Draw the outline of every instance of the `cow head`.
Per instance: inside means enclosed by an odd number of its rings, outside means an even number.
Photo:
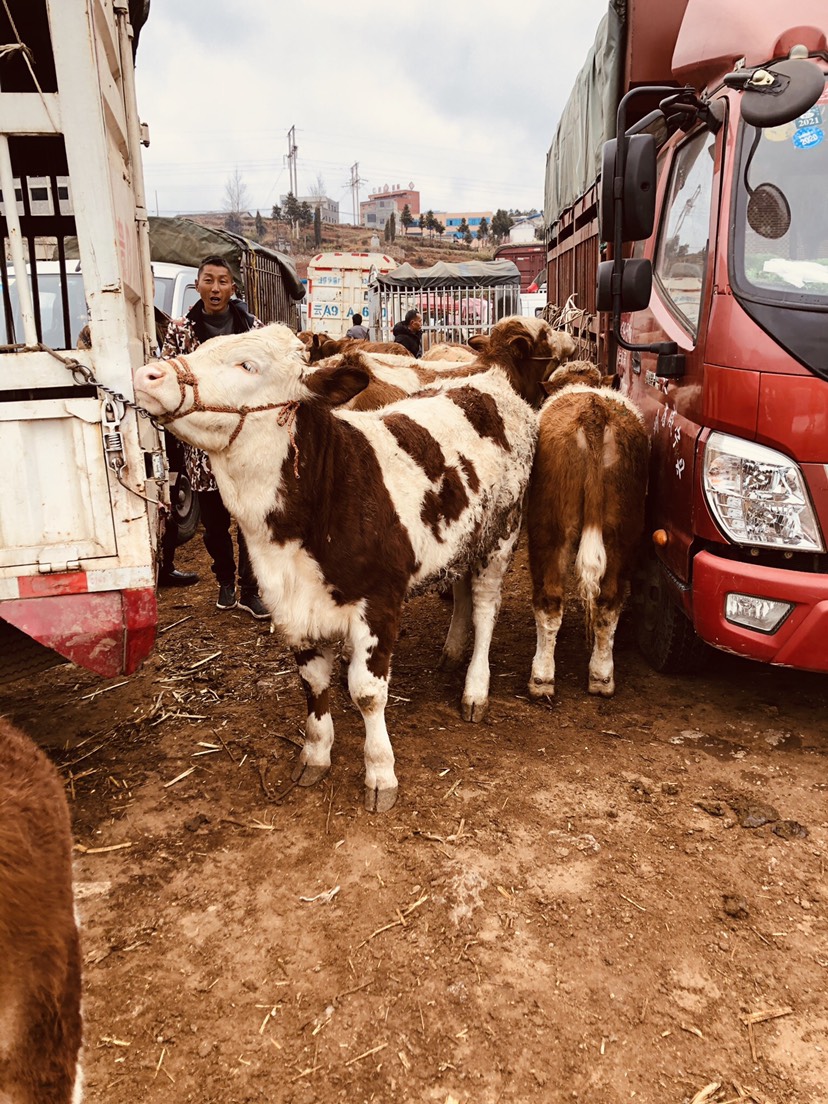
[[[211,453],[226,449],[237,438],[248,414],[284,410],[303,400],[316,398],[337,406],[367,385],[367,375],[353,370],[307,373],[304,346],[289,328],[280,323],[241,334],[214,338],[187,355],[166,361],[151,361],[135,374],[136,401],[167,424],[173,433],[188,443]]]
[[[545,396],[541,383],[550,373],[575,352],[576,345],[572,337],[565,332],[553,330],[544,319],[519,316],[510,316],[497,323],[488,335],[476,335],[468,342],[476,351],[480,361],[487,366],[499,366],[506,371],[514,388],[530,405],[539,406]]]
[[[611,387],[615,376],[604,376],[596,365],[588,361],[579,360],[569,362],[557,368],[542,384],[543,389],[547,395],[551,395],[569,386],[576,384],[592,388]]]

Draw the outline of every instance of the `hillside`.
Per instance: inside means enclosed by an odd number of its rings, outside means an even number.
[[[401,263],[407,262],[417,267],[428,267],[439,261],[490,260],[495,247],[491,244],[486,248],[478,250],[436,238],[432,241],[418,238],[399,238],[393,243],[386,242],[376,232],[366,228],[347,225],[323,226],[321,247],[314,246],[312,227],[309,231],[302,231],[296,239],[291,239],[289,224],[263,217],[265,232],[260,240],[256,234],[255,219],[247,216],[243,221],[242,233],[247,237],[292,256],[300,279],[306,278],[308,262],[317,252],[338,251],[370,251],[372,238],[379,237],[380,243],[373,251],[384,253]],[[222,214],[198,214],[190,217],[207,226],[224,229],[226,216]]]

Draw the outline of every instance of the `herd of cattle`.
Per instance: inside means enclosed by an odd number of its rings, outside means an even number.
[[[349,659],[347,686],[365,724],[365,802],[370,811],[390,810],[398,796],[394,757],[385,722],[391,661],[405,596],[452,583],[455,604],[442,659],[450,668],[462,664],[469,635],[474,639],[462,697],[463,718],[479,722],[486,712],[489,690],[489,648],[526,499],[537,644],[528,690],[535,698],[555,694],[555,642],[562,617],[565,584],[572,559],[593,642],[588,689],[607,697],[614,692],[613,639],[643,521],[649,443],[639,414],[588,362],[571,360],[575,343],[540,319],[504,319],[468,347],[439,347],[418,361],[398,350],[351,343],[346,349],[276,324],[241,335],[214,338],[186,357],[150,362],[135,375],[137,400],[183,440],[207,451],[224,501],[243,530],[265,602],[296,658],[308,705],[305,742],[292,777],[302,786],[311,785],[328,771],[334,734],[329,698],[335,644],[342,642]],[[80,1104],[80,950],[72,903],[70,818],[55,766],[26,738],[0,717],[0,1086],[0,1099],[22,1104]]]
[[[489,696],[489,649],[500,603],[502,582],[518,536],[527,486],[529,548],[538,643],[528,688],[534,697],[554,695],[554,652],[571,558],[593,641],[588,691],[608,696],[614,692],[612,643],[643,521],[649,444],[642,420],[628,399],[606,386],[593,364],[569,360],[576,350],[572,338],[539,319],[509,317],[464,347],[440,346],[418,361],[387,346],[321,340],[278,325],[210,341],[188,356],[148,363],[136,376],[136,399],[185,442],[207,451],[223,499],[244,533],[264,601],[297,662],[308,705],[304,744],[292,778],[301,786],[313,785],[329,770],[334,732],[328,696],[337,641],[348,654],[348,688],[365,724],[365,804],[370,811],[390,810],[398,796],[394,757],[385,721],[391,663],[405,596],[452,583],[454,607],[442,663],[460,666],[470,634],[474,640],[462,697],[462,716],[471,722],[483,719]]]

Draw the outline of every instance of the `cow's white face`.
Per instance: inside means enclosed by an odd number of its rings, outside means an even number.
[[[243,411],[307,397],[309,393],[302,382],[302,375],[307,366],[304,356],[304,347],[289,328],[281,324],[274,324],[248,333],[214,338],[181,359],[170,361],[152,361],[139,370],[135,378],[136,400],[154,415],[162,416],[177,413],[169,427],[172,432],[188,443],[209,452],[217,451],[226,447]]]

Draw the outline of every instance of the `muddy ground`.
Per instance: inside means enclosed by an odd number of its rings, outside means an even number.
[[[313,790],[290,789],[290,769],[302,737],[304,706],[290,656],[268,629],[242,612],[220,613],[199,539],[180,550],[178,565],[203,572],[196,588],[161,591],[159,644],[139,674],[105,682],[69,666],[2,688],[0,707],[52,753],[67,783],[76,834],[76,880],[84,943],[87,1101],[296,1102],[562,1102],[673,1104],[748,1100],[763,1104],[817,1104],[828,1099],[828,891],[825,884],[828,678],[756,665],[716,653],[704,676],[687,679],[655,675],[634,649],[629,622],[618,631],[616,698],[605,701],[585,694],[587,651],[577,608],[570,609],[559,641],[559,698],[549,706],[531,703],[524,693],[534,646],[525,551],[512,567],[492,653],[493,689],[489,719],[474,727],[459,719],[461,676],[436,670],[450,607],[433,596],[409,604],[394,665],[389,720],[401,789],[397,807],[378,817],[362,809],[362,723],[342,689],[333,695],[337,737],[330,775]]]

